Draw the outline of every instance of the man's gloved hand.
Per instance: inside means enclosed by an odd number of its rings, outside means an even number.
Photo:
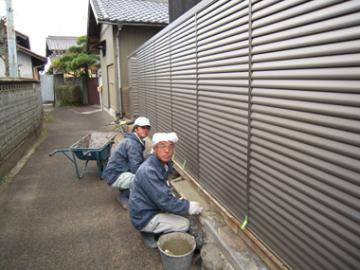
[[[199,202],[194,201],[190,201],[189,210],[190,211],[188,211],[190,215],[196,215],[200,214],[203,209],[200,205]]]

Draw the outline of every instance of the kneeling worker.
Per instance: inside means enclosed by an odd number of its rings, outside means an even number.
[[[127,209],[129,196],[129,188],[133,181],[135,176],[135,174],[139,167],[144,161],[144,157],[145,143],[144,139],[148,136],[150,128],[150,122],[148,118],[144,117],[138,117],[134,123],[134,128],[132,133],[125,134],[125,138],[121,142],[111,156],[109,161],[102,175],[109,185],[120,190],[120,194],[117,198],[123,208]]]
[[[171,160],[175,144],[178,140],[176,133],[155,133],[152,140],[153,154],[141,165],[136,174],[130,194],[129,206],[131,221],[134,227],[141,232],[145,232],[143,235],[146,244],[151,247],[156,247],[156,243],[153,239],[149,239],[149,233],[157,234],[177,231],[178,232],[186,232],[189,228],[189,220],[183,216],[188,214],[193,215],[200,214],[202,208],[198,202],[176,198],[172,193],[170,188],[167,183],[167,177],[172,169],[172,164]]]

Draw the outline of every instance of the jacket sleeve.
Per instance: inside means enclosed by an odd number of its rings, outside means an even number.
[[[161,174],[155,170],[149,168],[146,172],[146,177],[142,183],[142,187],[144,191],[155,205],[162,211],[177,214],[183,215],[187,214],[189,207],[189,201],[184,199],[178,199],[172,194],[170,189],[167,185]]]
[[[129,143],[127,147],[128,165],[131,173],[136,173],[139,167],[143,162],[144,161],[142,148],[137,145],[135,144],[137,143]]]

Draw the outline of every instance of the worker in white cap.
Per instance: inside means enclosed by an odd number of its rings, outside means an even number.
[[[148,135],[151,127],[149,119],[145,117],[138,117],[134,123],[134,128],[132,133],[125,134],[125,138],[121,142],[111,156],[102,176],[110,186],[119,189],[120,193],[117,197],[117,199],[123,208],[127,209],[129,196],[129,188],[134,179],[135,174],[139,167],[144,161],[145,139]]]
[[[175,231],[180,232],[186,232],[189,228],[189,220],[183,216],[188,214],[193,215],[200,214],[202,208],[198,202],[175,197],[167,183],[167,177],[172,170],[172,164],[171,160],[174,148],[178,138],[175,133],[154,133],[152,141],[153,152],[145,162],[141,165],[136,174],[130,194],[129,206],[131,221],[134,227],[143,233],[145,244],[150,247],[156,247],[155,234],[167,233]]]

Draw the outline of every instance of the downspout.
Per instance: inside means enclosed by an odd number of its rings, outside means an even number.
[[[118,87],[118,91],[116,91],[116,95],[118,107],[118,110],[114,113],[116,113],[116,118],[120,118],[120,120],[123,116],[123,107],[122,90],[121,71],[121,65],[120,44],[120,40],[119,42],[120,36],[120,32],[122,29],[122,25],[118,25],[118,27],[116,37],[116,55],[117,75]]]

